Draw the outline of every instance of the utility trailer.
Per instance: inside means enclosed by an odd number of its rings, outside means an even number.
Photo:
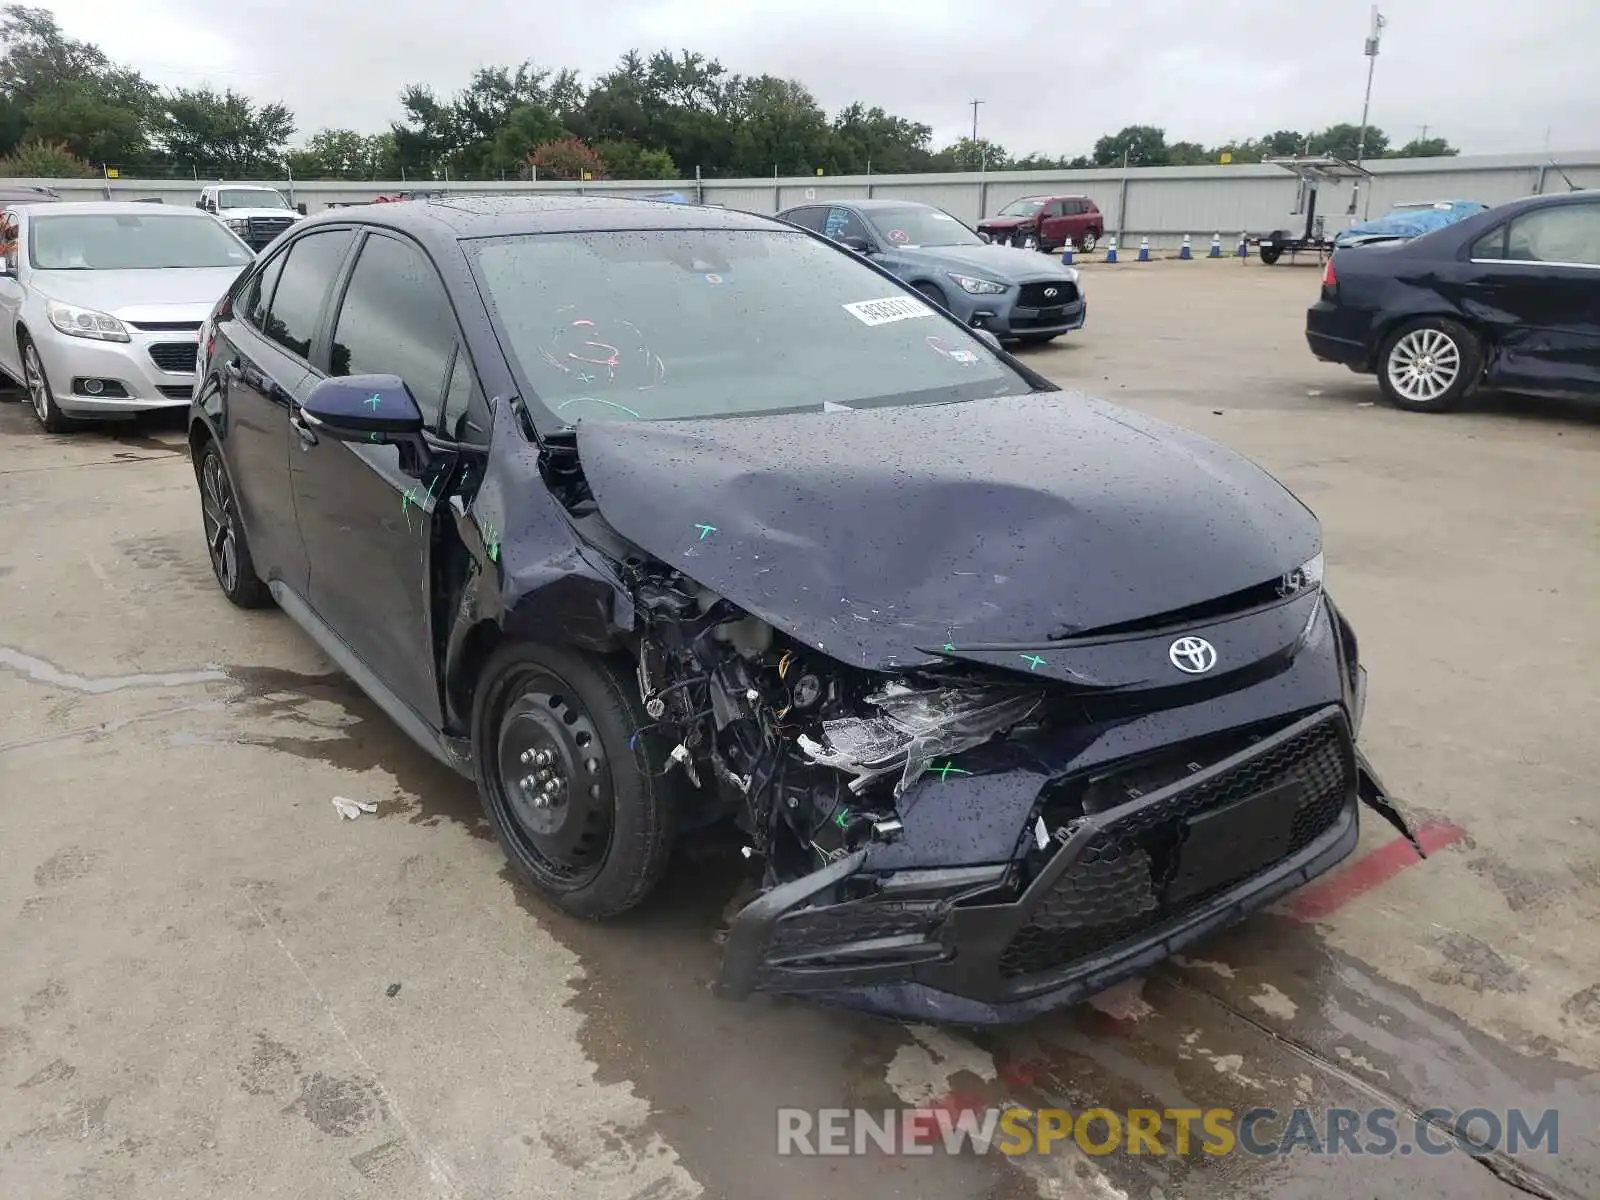
[[[1297,253],[1316,253],[1320,265],[1333,251],[1333,238],[1326,232],[1326,217],[1317,212],[1318,192],[1322,184],[1337,184],[1345,180],[1357,180],[1350,210],[1353,214],[1361,180],[1371,179],[1371,172],[1356,164],[1335,156],[1325,155],[1266,159],[1262,161],[1282,168],[1296,176],[1298,184],[1295,206],[1290,215],[1306,217],[1303,231],[1298,237],[1281,228],[1256,239],[1262,263],[1275,265],[1285,253],[1292,260]]]

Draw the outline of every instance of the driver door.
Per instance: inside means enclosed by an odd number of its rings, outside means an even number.
[[[5,270],[0,275],[0,320],[3,324],[3,330],[0,334],[0,368],[20,386],[22,378],[21,363],[15,333],[19,322],[23,299],[23,291],[19,276],[21,240],[19,214],[9,209],[0,214],[0,254],[4,254]]]
[[[309,563],[309,604],[392,693],[432,728],[441,727],[441,709],[434,648],[430,577],[434,551],[449,509],[445,492],[454,475],[457,454],[440,450],[420,479],[404,472],[396,446],[344,442],[320,436],[298,417],[297,403],[290,452],[295,507]],[[406,383],[430,431],[439,432],[442,412],[462,410],[477,384],[446,289],[433,264],[417,245],[399,235],[368,230],[328,322],[326,344],[298,396],[300,400],[322,375],[395,374]]]

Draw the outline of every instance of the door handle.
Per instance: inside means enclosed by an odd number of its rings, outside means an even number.
[[[308,447],[318,444],[319,439],[314,429],[303,420],[300,412],[296,411],[290,417],[290,423],[298,435],[303,446]]]

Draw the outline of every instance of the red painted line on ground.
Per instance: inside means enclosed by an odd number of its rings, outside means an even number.
[[[1403,870],[1422,860],[1406,839],[1398,838],[1354,860],[1330,876],[1314,882],[1295,894],[1288,906],[1290,915],[1301,921],[1313,921],[1326,917],[1354,898],[1386,882]],[[1447,820],[1423,825],[1416,830],[1419,841],[1428,855],[1457,842],[1466,836],[1463,829]]]

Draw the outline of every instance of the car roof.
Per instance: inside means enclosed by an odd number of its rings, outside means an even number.
[[[745,230],[790,229],[771,218],[726,208],[611,197],[564,195],[454,195],[341,209],[332,214],[320,213],[295,227],[302,230],[323,223],[357,221],[364,224],[395,229],[423,240],[447,239],[452,240],[541,233],[630,230],[711,229]]]

